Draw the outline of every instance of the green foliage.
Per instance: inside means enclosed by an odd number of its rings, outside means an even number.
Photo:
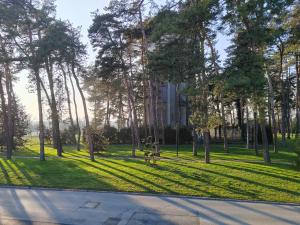
[[[187,127],[180,127],[179,132],[179,144],[184,145],[184,144],[188,144],[192,143],[192,137],[191,130]],[[168,145],[175,145],[176,143],[176,129],[170,127],[166,127],[164,132],[165,136],[165,143]]]
[[[12,106],[13,110],[12,109],[13,115],[13,130],[14,136],[13,134],[14,142],[13,140],[14,146],[14,148],[18,148],[25,145],[26,143],[26,138],[25,138],[30,132],[30,120],[29,116],[25,111],[24,107],[20,102],[18,99],[15,99]],[[2,122],[0,124],[0,145],[3,146],[5,145],[5,139],[4,126]],[[0,121],[3,121],[3,114],[1,110],[0,111]]]
[[[118,133],[118,140],[120,144],[131,144],[132,140],[132,133],[131,128],[121,128]]]
[[[90,131],[90,133],[94,149],[93,147],[93,151],[96,152],[100,152],[107,151],[107,147],[109,143],[109,140],[105,137],[103,135],[103,131],[91,128]],[[89,143],[87,143],[87,139],[86,137],[84,143],[86,146],[87,149],[89,147]]]
[[[76,140],[74,138],[74,132],[77,132],[73,130],[75,129],[74,128],[70,126],[71,127],[69,127],[65,129],[61,132],[61,140],[62,144],[69,145],[74,145],[76,144]]]
[[[250,98],[254,104],[259,105],[258,101],[267,95],[265,89],[267,82],[265,75],[265,67],[266,61],[264,53],[266,48],[270,47],[272,45],[279,34],[274,32],[270,22],[275,18],[277,18],[277,23],[282,23],[282,19],[285,15],[289,7],[293,1],[284,1],[260,0],[258,1],[236,2],[230,1],[226,1],[225,7],[226,9],[226,14],[223,18],[223,22],[228,24],[230,30],[235,32],[235,35],[233,39],[233,45],[228,48],[229,57],[226,63],[227,64],[225,73],[229,77],[226,83],[226,89],[234,93],[238,96],[242,96],[246,98]]]
[[[208,127],[208,122],[206,117],[202,115],[204,114],[196,111],[194,112],[190,115],[189,120],[192,126],[193,125],[195,127],[197,132],[200,133],[204,131],[204,129],[207,129]]]
[[[26,112],[24,106],[20,103],[19,99],[15,100],[13,105],[14,119],[13,117],[14,125],[14,143],[16,147],[24,146],[26,142],[25,136],[29,134],[30,132],[30,127],[29,129],[30,122],[30,118],[28,114]]]
[[[113,144],[117,144],[119,142],[118,139],[118,130],[114,127],[109,126],[105,125],[102,131],[102,133],[103,137],[107,139],[108,143]]]
[[[214,114],[212,115],[210,115],[208,119],[208,126],[211,130],[211,128],[215,128],[221,125],[222,125],[222,120],[220,116],[221,115]]]
[[[52,138],[53,140],[52,133],[52,129],[48,128],[46,128],[45,130],[44,128],[44,133],[45,143],[48,144],[52,144]]]

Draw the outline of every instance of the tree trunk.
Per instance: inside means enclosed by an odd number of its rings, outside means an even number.
[[[154,86],[153,88],[154,83],[151,77],[149,80],[150,101],[150,113],[152,117],[153,121],[153,128],[155,141],[155,145],[156,153],[158,153],[160,152],[159,133],[157,126],[157,119],[155,111],[155,105]],[[138,13],[139,15],[140,31],[141,29],[142,39],[142,46],[144,54],[144,57],[148,52],[148,47],[147,38],[144,26],[144,22],[143,20],[141,8],[142,8],[143,0],[139,3]],[[143,64],[145,63],[144,61]]]
[[[236,101],[237,117],[238,121],[238,125],[240,129],[241,133],[241,139],[244,140],[245,140],[245,135],[244,122],[243,113],[244,115],[243,110],[242,101],[243,100],[239,99]]]
[[[162,145],[165,145],[165,131],[164,116],[164,111],[165,113],[163,103],[161,103],[160,112],[160,117],[161,129]]]
[[[228,153],[229,153],[228,145],[227,132],[226,118],[224,106],[224,102],[223,95],[221,97],[221,108],[222,124],[223,128],[224,142],[224,151]]]
[[[210,163],[210,148],[209,141],[210,143],[209,138],[209,130],[207,129],[205,129],[203,133],[204,137],[204,142],[205,158],[205,163]]]
[[[41,161],[45,161],[44,141],[45,137],[44,139],[45,133],[44,129],[43,114],[42,98],[41,89],[41,81],[38,68],[37,70],[36,68],[34,72],[36,78],[37,92],[38,102],[39,120],[39,135],[40,153],[40,159]]]
[[[289,96],[291,92],[290,83],[290,73],[289,68],[287,72],[288,75],[287,80],[286,101],[286,111],[287,117],[286,115],[287,129],[287,139],[291,139],[291,111],[289,101],[290,97]]]
[[[144,128],[145,138],[149,137],[148,136],[148,131],[147,129],[151,126],[147,123],[149,122],[148,120],[147,103],[147,83],[144,79],[143,82],[143,120]],[[142,64],[143,66],[143,71],[144,71],[143,73],[145,74],[144,64]],[[142,56],[142,61],[144,61],[144,59]],[[151,133],[150,134],[151,136]]]
[[[153,129],[154,133],[155,145],[156,153],[159,153],[160,151],[159,138],[159,134],[157,126],[157,120],[155,111],[155,100],[153,86],[153,82],[150,78],[149,82],[150,90],[150,110],[151,116],[153,119]]]
[[[266,131],[265,118],[264,108],[262,107],[260,107],[259,112],[259,116],[261,131],[262,135],[263,151],[263,155],[265,163],[271,163],[270,154],[269,155],[268,140]]]
[[[283,65],[284,49],[283,45],[279,46],[278,45],[278,49],[280,54],[280,64],[279,77],[281,80],[281,128],[282,142],[285,146],[286,140],[286,96],[285,83],[283,73]]]
[[[92,137],[89,120],[88,111],[84,94],[80,86],[79,80],[75,72],[75,67],[74,63],[73,63],[71,68],[74,79],[75,79],[78,90],[81,96],[82,101],[83,105],[85,118],[86,126],[86,133],[89,146],[89,150],[90,158],[92,161],[95,161],[94,154],[93,142]]]
[[[179,140],[180,124],[180,96],[179,92],[180,84],[177,83],[176,86],[176,154],[178,158],[179,152]]]
[[[235,136],[235,110],[233,107],[232,111],[232,115],[231,113],[232,119],[232,140],[234,140]]]
[[[3,75],[1,71],[0,72],[0,86],[1,104],[3,116],[4,131],[5,135],[6,151],[6,155],[7,159],[11,159],[12,155],[13,146],[11,142],[10,141],[9,129],[8,116],[6,102],[4,90],[2,82],[3,78]]]
[[[254,130],[253,135],[254,143],[254,147],[256,156],[258,156],[259,152],[258,151],[258,131],[257,116],[257,112],[254,112]]]
[[[75,109],[76,124],[77,132],[78,130],[77,143],[77,151],[80,151],[81,133],[81,129],[79,123],[78,110],[76,96],[75,88],[73,82],[71,75],[71,73],[72,72],[68,71],[71,85],[72,88],[73,100],[74,105]]]
[[[38,106],[39,116],[39,134],[40,154],[40,160],[43,161],[45,160],[45,153],[44,149],[45,133],[43,118],[43,111],[42,98],[41,85],[43,88],[43,84],[39,73],[39,67],[40,65],[36,63],[36,58],[35,44],[33,44],[33,34],[31,25],[29,23],[28,30],[28,35],[30,47],[30,50],[33,60],[35,63],[32,63],[31,68],[34,73],[35,79],[36,77],[37,87]],[[27,53],[22,50],[28,58],[29,59],[31,58]],[[40,39],[41,39],[40,30],[38,34],[39,38]],[[48,96],[48,101],[50,100]]]
[[[127,91],[128,99],[128,100],[130,104],[132,115],[132,120],[134,131],[133,135],[135,135],[136,144],[141,151],[142,147],[140,139],[140,135],[137,118],[137,115],[135,103],[133,95],[134,95],[133,90],[133,88],[130,81],[128,80],[126,75],[124,75],[125,77],[125,83]]]
[[[160,100],[158,104],[157,105],[157,109],[159,112],[159,116],[158,116],[160,124],[161,132],[162,145],[165,145],[165,130],[164,117],[165,107],[163,103],[162,97],[160,95]],[[156,85],[157,91],[160,87],[159,83],[157,80],[156,82]]]
[[[270,111],[272,123],[270,124],[272,124],[273,142],[273,149],[276,154],[278,152],[277,145],[277,126],[275,114],[275,104],[274,95],[273,86],[271,78],[269,74],[267,74],[268,85],[270,102]]]
[[[197,156],[197,146],[198,148],[197,143],[197,134],[195,129],[194,126],[192,131],[193,141],[193,147],[192,145],[193,151],[193,156]]]
[[[246,141],[246,148],[249,149],[250,149],[250,132],[249,117],[249,109],[247,105],[246,108],[246,136],[247,134]]]
[[[128,111],[130,124],[132,135],[131,134],[132,138],[132,157],[136,158],[136,141],[135,126],[133,120],[133,113],[132,109],[133,110],[131,102],[129,98],[128,99],[128,105],[129,113]]]
[[[138,119],[137,115],[135,102],[133,89],[133,85],[131,80],[129,80],[129,75],[128,77],[127,71],[123,71],[125,83],[127,90],[128,98],[131,108],[132,115],[132,119],[134,131],[135,139],[139,149],[142,150],[142,147],[140,137],[140,133],[138,125]],[[130,45],[129,51],[130,75],[133,76],[132,63],[132,50]],[[123,64],[125,67],[125,63],[122,57]]]
[[[286,132],[287,118],[287,114],[286,109],[287,111],[286,102],[286,91],[284,85],[285,87],[284,83],[286,82],[282,81],[282,93],[283,91],[282,95],[281,112],[281,128],[282,142],[284,146],[286,143]]]
[[[52,122],[53,128],[52,126],[53,132],[53,140],[54,146],[57,150],[57,156],[62,157],[62,152],[63,152],[60,134],[59,119],[58,113],[56,100],[55,98],[54,85],[52,69],[51,67],[52,67],[51,63],[47,58],[45,61],[46,66],[46,70],[48,78],[49,85],[51,98],[51,108]]]
[[[105,124],[108,126],[110,126],[110,104],[109,95],[109,91],[107,91],[106,96],[107,94],[106,99],[107,97],[106,110],[106,119]]]
[[[12,109],[13,99],[13,95],[12,97],[13,90],[11,89],[12,85],[12,80],[10,68],[8,63],[6,63],[4,67],[5,67],[5,82],[6,86],[7,102],[7,110],[8,128],[7,132],[8,134],[8,140],[7,140],[9,144],[8,158],[10,159],[12,155],[12,152],[14,147],[13,128],[13,114]]]
[[[156,125],[159,132],[160,128],[160,101],[159,102],[160,98],[160,86],[157,80],[157,79],[156,77],[154,82],[155,88],[155,112],[157,120],[156,122],[158,123]],[[160,141],[160,137],[159,135],[159,139]]]
[[[73,118],[71,105],[70,94],[68,86],[66,73],[62,65],[60,65],[61,69],[63,73],[65,88],[66,93],[67,97],[67,101],[68,107],[69,117],[72,130],[72,135],[73,141],[77,146],[76,135],[76,130],[74,125],[74,121]]]
[[[124,119],[123,104],[123,97],[121,92],[119,90],[118,97],[118,102],[119,100],[118,109],[118,131],[120,131],[124,126]]]
[[[295,138],[298,139],[300,132],[300,75],[299,60],[299,56],[300,55],[296,54],[296,64],[295,62],[296,70],[296,125]]]

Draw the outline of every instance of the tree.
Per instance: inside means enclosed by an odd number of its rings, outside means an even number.
[[[210,162],[209,155],[209,100],[211,92],[210,88],[212,79],[216,74],[216,57],[213,46],[213,42],[215,35],[213,28],[220,10],[218,6],[219,1],[186,1],[181,4],[178,10],[173,11],[167,10],[158,15],[158,21],[161,21],[158,26],[154,27],[153,36],[158,44],[157,51],[152,54],[152,66],[155,72],[158,71],[170,80],[177,83],[177,91],[180,82],[188,81],[188,92],[191,104],[192,112],[191,121],[198,131],[202,132],[204,136],[205,160],[208,164]],[[208,52],[207,49],[213,50]]]
[[[122,25],[118,19],[117,15],[111,13],[107,13],[102,15],[95,15],[94,21],[93,25],[89,28],[89,35],[92,43],[94,47],[99,49],[96,66],[100,68],[101,72],[107,76],[117,77],[123,81],[127,91],[127,96],[129,100],[130,113],[132,113],[133,123],[134,136],[139,148],[142,149],[141,145],[135,104],[132,81],[131,80],[133,74],[130,66],[131,60],[130,60],[132,52],[130,50],[130,46],[131,44],[130,39],[126,38],[128,29]],[[135,154],[134,149],[133,151],[133,157]]]
[[[286,11],[292,1],[282,1],[260,0],[259,1],[235,2],[225,0],[226,14],[223,21],[230,23],[231,28],[230,30],[236,33],[234,41],[234,47],[230,51],[232,56],[230,65],[231,67],[231,74],[233,77],[234,70],[237,74],[242,75],[242,79],[237,79],[234,83],[235,86],[242,84],[241,88],[250,87],[249,91],[250,95],[249,97],[254,107],[255,113],[259,112],[259,120],[263,138],[264,154],[264,159],[267,164],[270,160],[265,124],[265,113],[266,109],[265,98],[266,100],[265,90],[267,82],[265,75],[266,71],[265,65],[266,61],[264,54],[266,50],[271,43],[274,37],[272,34],[270,27],[270,21],[274,18],[280,18]]]

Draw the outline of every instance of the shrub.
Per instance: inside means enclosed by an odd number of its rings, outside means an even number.
[[[90,132],[93,145],[94,149],[94,153],[95,152],[107,151],[107,146],[109,143],[109,142],[107,138],[103,136],[103,132],[104,131],[91,128]],[[87,149],[89,148],[87,141],[87,138],[84,138],[84,143]],[[85,131],[84,133],[86,133]]]
[[[86,138],[86,129],[85,126],[82,130],[81,136],[83,144],[84,143],[88,142],[87,141]]]
[[[73,145],[77,144],[76,143],[76,140],[74,134],[74,128],[70,127],[66,129],[64,129],[61,133],[61,140],[62,144]]]
[[[271,127],[267,125],[266,128],[267,137],[268,141],[268,144],[272,144],[273,142],[272,128]],[[262,134],[261,129],[259,124],[258,126],[258,144],[262,144]]]
[[[193,141],[191,130],[187,127],[181,127],[179,130],[179,144],[188,144],[192,143],[192,139]],[[176,129],[170,127],[166,127],[165,130],[165,142],[166,144],[170,144],[172,145],[176,144]]]
[[[108,140],[110,144],[117,144],[119,143],[118,138],[118,130],[114,127],[108,126],[104,126],[102,133],[103,136]]]
[[[179,133],[179,140],[180,144],[188,144],[192,143],[193,139],[191,129],[190,129],[187,127],[181,127]]]
[[[130,144],[132,143],[131,128],[122,128],[118,133],[118,139],[120,144]]]
[[[165,142],[167,145],[176,144],[176,130],[170,127],[166,127],[165,130]]]
[[[44,135],[45,143],[50,145],[51,143],[52,145],[52,130],[47,128],[44,130]]]

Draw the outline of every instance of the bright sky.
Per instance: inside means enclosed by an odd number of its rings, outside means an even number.
[[[110,0],[56,0],[57,10],[57,18],[64,20],[68,20],[76,27],[80,26],[82,31],[82,42],[88,45],[89,63],[93,61],[95,54],[92,49],[89,43],[88,34],[87,30],[92,23],[91,11],[92,13],[98,9],[101,10],[108,5],[109,1]],[[28,76],[27,72],[22,72],[19,76],[20,80],[16,82],[15,87],[16,92],[21,101],[25,106],[28,113],[31,117],[31,121],[37,121],[38,117],[37,98],[36,93],[29,93],[28,87],[29,83],[27,76]],[[78,104],[79,112],[79,117],[82,118],[84,117],[83,110],[81,104]],[[77,99],[81,99],[78,93],[77,94]]]
[[[57,18],[64,20],[68,20],[76,27],[80,26],[82,31],[82,39],[83,43],[88,44],[89,62],[92,62],[95,56],[95,54],[92,49],[89,43],[88,34],[87,30],[92,23],[91,11],[92,13],[98,9],[102,11],[104,7],[108,5],[109,0],[56,0],[57,10]],[[16,82],[15,86],[15,90],[22,103],[25,105],[27,111],[30,115],[32,121],[37,121],[38,117],[37,98],[35,93],[29,93],[28,87],[29,83],[26,72],[22,72],[19,76],[20,80]],[[221,56],[221,59],[224,60],[226,56],[224,49],[226,49],[229,43],[224,36],[218,36],[217,48]],[[83,110],[80,103],[79,106],[79,117],[83,119]],[[159,0],[156,2],[162,2],[165,0]],[[80,99],[79,94],[77,99]]]

